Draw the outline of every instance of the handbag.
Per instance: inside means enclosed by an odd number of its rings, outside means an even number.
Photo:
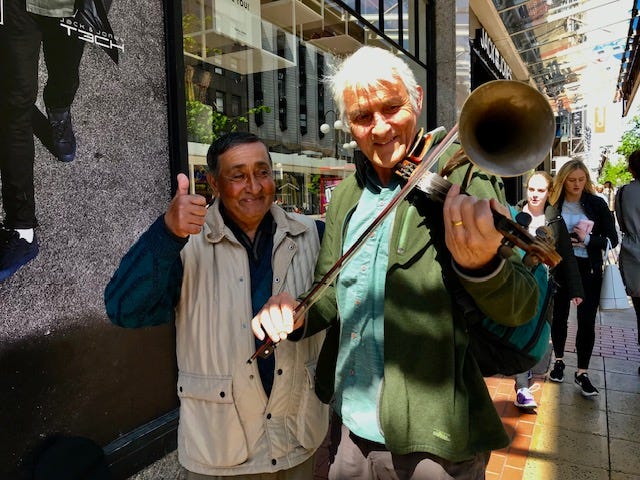
[[[612,310],[619,310],[631,308],[627,297],[625,286],[616,259],[612,261],[613,252],[610,240],[607,238],[607,245],[603,259],[604,267],[599,306],[601,311]]]

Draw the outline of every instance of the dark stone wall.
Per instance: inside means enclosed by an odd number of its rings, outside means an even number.
[[[114,32],[125,44],[118,66],[98,47],[87,43],[80,67],[81,84],[71,111],[79,146],[76,160],[67,164],[59,162],[36,140],[35,183],[40,253],[37,258],[0,285],[0,478],[22,478],[30,458],[30,452],[53,433],[85,436],[104,446],[135,428],[176,408],[174,334],[172,325],[132,331],[115,327],[106,319],[102,292],[125,251],[165,208],[170,198],[170,179],[163,2],[148,0],[114,0],[108,15]],[[47,74],[41,60],[40,82],[43,86]],[[40,93],[37,106],[44,111]]]

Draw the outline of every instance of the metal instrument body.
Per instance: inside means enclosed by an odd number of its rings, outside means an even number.
[[[512,253],[511,248],[517,246],[527,252],[523,258],[523,262],[530,267],[543,262],[553,268],[562,260],[560,256],[555,250],[553,237],[549,228],[538,228],[535,238],[529,232],[527,228],[532,218],[526,213],[521,212],[514,221],[498,212],[492,210],[495,228],[504,236],[498,252],[504,258],[510,257]],[[435,201],[443,202],[449,189],[452,185],[449,181],[432,172],[428,172],[416,183],[415,188],[426,194]],[[415,174],[415,166],[410,159],[404,159],[395,173],[404,178],[410,177]]]
[[[548,101],[542,94],[528,84],[516,81],[495,80],[481,85],[473,91],[463,104],[458,125],[460,133],[459,140],[465,152],[474,164],[486,171],[502,177],[518,176],[538,166],[550,152],[555,138],[555,119]]]

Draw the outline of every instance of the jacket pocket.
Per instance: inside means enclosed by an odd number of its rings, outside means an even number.
[[[305,363],[305,380],[302,390],[296,423],[297,431],[296,436],[302,447],[309,449],[315,449],[321,444],[325,437],[328,430],[329,420],[329,407],[321,402],[316,395],[314,390],[316,361]]]
[[[197,462],[209,466],[226,467],[240,464],[247,460],[248,455],[244,430],[235,406],[231,376],[210,376],[194,375],[180,372],[178,377],[177,392],[181,402],[180,415],[180,436],[183,441],[186,455]]]

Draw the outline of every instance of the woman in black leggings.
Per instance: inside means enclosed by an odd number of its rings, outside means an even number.
[[[592,385],[587,373],[595,339],[595,318],[599,305],[600,291],[602,280],[603,253],[606,248],[608,239],[614,248],[618,242],[614,218],[605,201],[596,195],[587,169],[583,162],[577,159],[572,159],[563,165],[555,177],[553,192],[549,201],[560,211],[570,233],[584,291],[584,300],[577,308],[577,324],[576,345],[578,365],[575,375],[575,382],[581,389],[582,396],[598,395],[598,389]],[[554,298],[553,321],[551,331],[552,341],[556,360],[549,377],[552,381],[563,382],[565,365],[563,361],[571,296],[568,288],[560,286]]]

